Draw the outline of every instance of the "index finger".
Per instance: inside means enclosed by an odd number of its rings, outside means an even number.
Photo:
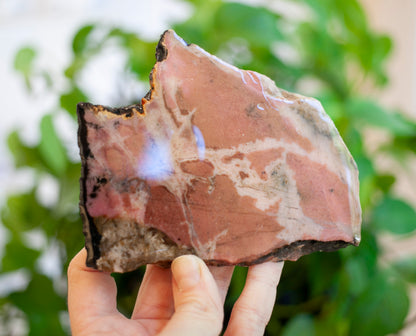
[[[208,267],[216,282],[218,289],[219,290],[222,302],[224,303],[228,290],[232,276],[234,268],[234,266],[208,266]]]
[[[245,285],[243,291],[234,306],[227,329],[224,335],[248,335],[253,336],[257,335],[261,336],[270,318],[273,308],[276,296],[276,289],[279,282],[283,266],[283,262],[267,262],[267,263],[251,266],[249,268]]]

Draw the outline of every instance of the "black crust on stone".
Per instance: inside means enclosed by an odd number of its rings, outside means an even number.
[[[85,238],[85,245],[87,252],[87,256],[86,265],[90,267],[96,268],[96,262],[100,257],[100,246],[101,236],[94,223],[94,219],[90,216],[86,207],[87,194],[86,185],[86,180],[88,173],[88,157],[92,156],[87,139],[87,127],[84,116],[85,114],[85,109],[89,109],[93,106],[88,103],[79,103],[77,106],[77,112],[79,128],[78,129],[78,145],[80,149],[81,165],[80,190],[80,201],[79,205],[81,217],[83,222],[83,231]]]
[[[168,30],[166,30],[161,36],[159,41],[156,47],[155,57],[157,62],[161,62],[166,59],[168,55],[168,51],[164,43],[164,39],[166,34],[167,34]]]
[[[244,262],[233,264],[225,262],[221,260],[204,260],[207,265],[214,266],[231,266],[235,265],[240,266],[249,266],[270,261],[278,262],[288,260],[296,260],[302,256],[316,252],[332,252],[350,245],[359,245],[340,240],[325,242],[314,240],[302,240],[300,241],[296,241],[288,245],[278,248],[267,254],[259,258]],[[163,267],[167,267],[170,265],[163,261],[159,264]]]
[[[332,252],[350,245],[359,245],[356,243],[351,243],[340,240],[325,242],[314,240],[303,240],[299,241],[296,241],[292,243],[276,249],[267,254],[256,259],[250,260],[245,262],[229,263],[222,260],[204,260],[207,265],[214,266],[243,266],[245,267],[262,263],[269,261],[278,262],[288,260],[296,260],[305,255],[315,252]],[[172,261],[162,260],[155,263],[164,268],[170,267]]]
[[[278,248],[267,254],[258,258],[243,262],[232,264],[234,263],[229,263],[222,260],[204,260],[207,265],[214,266],[243,266],[245,267],[270,261],[277,262],[288,260],[296,260],[305,255],[315,252],[332,252],[350,245],[357,245],[340,240],[327,242],[323,242],[314,240],[303,240],[301,241],[297,241],[285,246]],[[128,265],[122,272],[129,272],[134,270],[145,264],[153,263],[158,265],[163,268],[169,268],[173,260],[162,259],[157,261],[148,259],[149,260],[142,259],[141,262]],[[105,268],[101,269],[109,272],[114,271],[110,268]],[[197,254],[190,249],[186,254]],[[177,244],[171,242],[172,246]]]
[[[305,255],[315,252],[332,252],[350,245],[357,245],[340,240],[327,242],[323,242],[314,240],[303,240],[301,241],[297,241],[285,246],[279,248],[259,258],[244,262],[236,263],[235,264],[226,262],[222,260],[204,260],[207,265],[214,266],[243,266],[245,267],[270,261],[277,262],[288,260],[296,260]],[[130,272],[146,264],[153,263],[158,265],[163,268],[169,268],[173,260],[162,259],[158,260],[142,259],[141,262],[136,261],[132,263],[127,263],[121,272]],[[111,268],[105,267],[99,269],[109,272],[115,272]],[[185,254],[196,254],[191,247]],[[177,245],[169,240],[169,241],[172,246]],[[154,230],[160,232],[160,234],[164,235],[162,231]]]
[[[299,259],[295,255],[300,257],[304,255],[310,254],[314,252],[332,252],[350,245],[356,245],[341,240],[326,242],[319,241],[315,240],[300,240],[302,241],[297,241],[290,244],[277,249],[268,254],[261,257],[253,261],[240,263],[237,265],[242,266],[248,266],[262,263],[268,261],[277,261],[275,262],[294,259],[292,258]]]
[[[161,36],[159,41],[156,47],[155,56],[156,60],[156,64],[165,60],[168,56],[168,50],[165,44],[164,43],[165,36],[169,31],[170,30],[166,30]],[[153,81],[154,72],[156,65],[152,68],[152,69],[149,75],[150,89],[143,98],[147,100],[148,101],[152,100],[151,99],[154,88]]]
[[[123,107],[117,108],[115,108],[107,106],[99,105],[95,105],[88,103],[79,103],[82,105],[88,105],[88,108],[95,109],[101,109],[119,116],[132,117],[134,113],[144,114],[143,105],[139,102],[139,103]]]

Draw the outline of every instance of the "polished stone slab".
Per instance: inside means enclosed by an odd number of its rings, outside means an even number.
[[[186,253],[194,253],[213,265],[248,265],[269,260],[295,260],[305,254],[319,250],[331,251],[360,241],[361,212],[358,191],[358,171],[352,158],[333,123],[317,100],[279,89],[272,80],[256,72],[241,70],[208,53],[196,45],[188,45],[170,29],[162,35],[156,52],[157,62],[151,74],[151,89],[140,104],[117,109],[83,103],[78,104],[79,140],[82,164],[80,208],[83,219],[88,255],[87,265],[106,271],[126,272],[148,263],[168,264],[173,258]]]

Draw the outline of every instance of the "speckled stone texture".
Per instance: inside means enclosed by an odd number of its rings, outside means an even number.
[[[360,241],[361,212],[358,193],[358,174],[356,166],[333,123],[317,100],[279,89],[270,78],[252,71],[244,71],[226,63],[195,45],[188,45],[171,30],[163,34],[156,51],[157,62],[151,74],[151,89],[140,104],[118,109],[84,103],[78,104],[79,138],[82,166],[80,206],[88,254],[87,265],[101,270],[117,272],[131,271],[146,263],[167,264],[180,254],[194,253],[213,265],[248,265],[269,260],[296,260],[301,256],[318,250],[331,251]]]

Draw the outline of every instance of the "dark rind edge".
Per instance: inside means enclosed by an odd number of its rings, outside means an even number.
[[[238,262],[234,264],[228,263],[221,260],[204,260],[208,265],[215,266],[230,266],[234,265],[241,266],[249,266],[262,263],[269,261],[279,262],[289,260],[295,261],[301,257],[316,252],[332,252],[350,245],[356,245],[353,243],[347,242],[340,240],[325,242],[314,240],[300,240],[273,250],[269,253],[253,260]],[[162,266],[167,265],[162,262]]]
[[[165,36],[169,31],[170,30],[166,30],[161,36],[157,45],[155,53],[156,63],[150,72],[149,77],[150,88],[149,90],[143,98],[150,102],[154,88],[154,78],[153,80],[155,68],[157,63],[164,61],[168,56],[168,50],[165,44],[164,43]]]
[[[166,30],[161,36],[159,41],[156,47],[155,55],[156,59],[156,62],[161,62],[166,59],[168,55],[168,51],[166,46],[164,43],[165,36],[169,30]]]
[[[97,268],[96,262],[100,257],[100,250],[99,245],[101,240],[101,236],[94,223],[94,219],[90,216],[86,207],[87,194],[86,185],[86,181],[88,174],[88,157],[92,155],[87,140],[87,132],[88,132],[84,116],[85,116],[85,109],[91,109],[93,105],[89,103],[77,103],[78,129],[78,145],[80,150],[81,164],[80,191],[80,204],[79,202],[80,213],[83,223],[83,231],[85,238],[85,245],[87,252],[87,256],[86,265],[90,267]]]
[[[289,260],[294,261],[306,255],[316,252],[332,252],[350,245],[356,245],[356,244],[340,240],[325,242],[314,240],[300,240],[276,249],[271,252],[256,259],[234,263],[230,263],[222,260],[209,259],[211,260],[204,259],[204,261],[207,265],[214,266],[243,266],[245,267],[262,263],[269,261],[277,262]],[[160,260],[154,264],[156,264],[164,268],[169,268],[173,260]],[[123,270],[123,272],[130,272],[148,263],[144,262]],[[105,270],[110,272],[113,270]]]
[[[287,245],[277,249],[253,261],[248,263],[244,262],[237,264],[240,266],[248,266],[261,263],[268,261],[277,261],[291,260],[294,256],[299,256],[294,259],[296,260],[305,255],[310,254],[316,252],[332,252],[350,245],[355,245],[351,243],[341,240],[325,242],[314,240],[300,240]]]
[[[149,75],[150,89],[144,97],[144,99],[150,101],[151,99],[154,88],[153,79],[154,75],[154,71],[157,63],[163,62],[163,61],[167,59],[168,55],[168,50],[165,44],[165,40],[166,34],[170,32],[176,35],[177,37],[177,38],[181,39],[174,31],[170,30],[166,30],[161,36],[158,43],[156,47],[155,55],[156,59],[156,63],[154,67],[152,69]],[[188,46],[192,45],[183,40],[182,41]]]

